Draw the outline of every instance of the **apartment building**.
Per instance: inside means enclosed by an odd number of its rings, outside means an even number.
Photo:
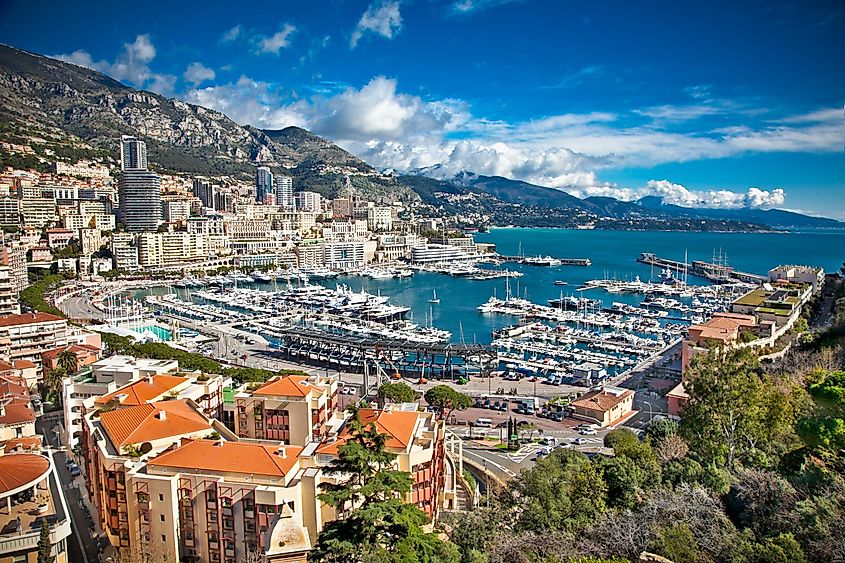
[[[64,427],[65,431],[64,442],[70,450],[75,448],[79,443],[85,409],[84,404],[87,399],[100,397],[114,392],[130,383],[151,377],[176,373],[179,368],[177,360],[144,359],[127,356],[116,355],[91,363],[77,375],[65,379],[63,383]]]
[[[0,358],[10,362],[17,360],[28,360],[41,368],[41,352],[67,345],[68,341],[68,329],[66,319],[51,314],[39,312],[9,315],[0,318]]]
[[[442,494],[445,482],[445,453],[444,448],[445,422],[437,420],[434,413],[422,410],[417,403],[389,404],[382,410],[364,408],[359,410],[359,416],[363,425],[374,425],[379,433],[387,435],[386,449],[395,455],[394,468],[408,473],[412,476],[412,488],[406,500],[431,516],[435,515],[442,504]],[[315,462],[320,468],[329,465],[338,455],[338,448],[353,437],[345,423],[337,433],[328,437],[315,451]],[[322,480],[331,480],[324,475]]]
[[[182,232],[170,232],[158,233],[144,232],[137,235],[138,261],[139,265],[145,268],[185,263],[205,259],[210,253],[205,235]]]
[[[338,387],[337,378],[313,377],[290,375],[271,379],[253,391],[242,391],[235,396],[235,422],[234,431],[241,438],[265,439],[304,447],[309,442],[321,440],[328,432],[328,423],[337,413],[338,400],[337,395]]]
[[[365,241],[333,241],[324,243],[324,264],[330,268],[341,269],[352,269],[362,267],[366,262]]]
[[[367,221],[368,229],[375,232],[378,231],[388,231],[393,229],[393,208],[386,206],[372,206],[367,208]]]
[[[19,200],[16,198],[6,196],[4,197],[0,197],[0,226],[16,227],[20,225],[21,221],[20,213]]]
[[[35,425],[36,414],[30,399],[30,391],[23,377],[12,375],[2,375],[0,379],[0,443],[4,444],[10,440],[35,436],[36,432]]]
[[[20,314],[20,308],[17,289],[12,271],[10,266],[0,265],[0,315],[13,315]]]
[[[824,282],[825,276],[824,269],[820,267],[814,267],[803,265],[781,265],[768,271],[768,276],[769,280],[776,283],[781,282],[808,284],[812,287],[813,293],[819,292]]]
[[[112,233],[111,249],[115,268],[127,271],[134,271],[140,269],[137,243],[135,235],[128,233]]]
[[[95,228],[101,230],[106,230],[111,231],[115,229],[116,225],[116,220],[114,214],[90,214],[72,213],[66,214],[63,218],[63,224],[65,228],[76,231],[88,228]]]
[[[108,167],[100,165],[90,161],[80,161],[74,164],[59,161],[53,162],[53,170],[56,175],[63,174],[70,176],[76,176],[86,178],[95,178],[103,180],[108,180],[110,175],[110,171]]]
[[[323,203],[322,195],[316,192],[306,191],[300,191],[295,194],[296,209],[301,211],[310,212],[320,212],[322,209],[322,201]]]
[[[60,228],[46,229],[48,247],[53,250],[60,249],[66,247],[73,238],[75,233],[72,230]]]

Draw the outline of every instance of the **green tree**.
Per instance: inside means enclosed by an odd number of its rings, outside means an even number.
[[[62,367],[58,367],[48,371],[44,374],[42,384],[45,390],[55,397],[56,404],[61,406],[62,400],[63,379],[67,376],[67,372]]]
[[[58,367],[61,367],[67,374],[75,374],[78,370],[78,356],[68,348],[64,350],[57,355],[57,361]]]
[[[606,508],[607,488],[601,469],[582,454],[572,450],[558,449],[520,476],[514,483],[512,503],[518,511],[517,529],[538,531],[563,530],[574,532],[584,529],[596,521]]]
[[[424,397],[427,403],[436,409],[440,417],[447,420],[454,410],[464,410],[473,405],[473,401],[471,397],[463,393],[457,391],[448,385],[438,385],[431,388],[425,392]]]
[[[50,535],[50,527],[46,518],[42,518],[41,523],[40,534],[38,542],[38,548],[37,563],[53,563],[55,559],[52,554],[52,545]]]
[[[338,518],[324,526],[309,557],[309,561],[320,562],[396,561],[457,563],[459,559],[458,548],[453,544],[439,540],[436,535],[424,532],[421,527],[428,521],[427,515],[414,506],[406,503],[404,498],[411,489],[411,478],[408,473],[393,469],[394,455],[386,450],[387,436],[378,432],[374,425],[362,425],[357,409],[351,408],[351,419],[347,423],[351,438],[338,448],[338,457],[324,471],[326,475],[336,477],[336,482],[321,483],[319,499],[335,509]]]
[[[401,403],[414,402],[416,399],[416,393],[410,386],[403,382],[392,383],[387,381],[378,388],[378,396],[381,402],[388,400],[395,403]]]
[[[722,350],[717,349],[695,357],[685,384],[690,399],[681,422],[681,434],[690,446],[703,460],[732,469],[738,459],[760,464],[767,453],[789,446],[795,416],[789,390],[785,390],[761,373],[756,356],[747,349]]]

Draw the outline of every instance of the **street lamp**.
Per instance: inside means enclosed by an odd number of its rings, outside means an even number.
[[[652,406],[650,402],[644,400],[643,403],[643,404],[648,405],[649,409],[649,415],[648,422],[650,423],[653,417],[653,413]]]

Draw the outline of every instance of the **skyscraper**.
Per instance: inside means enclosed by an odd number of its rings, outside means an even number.
[[[256,169],[256,201],[260,203],[265,203],[268,194],[273,194],[274,190],[274,184],[273,175],[269,167],[261,166]]]
[[[291,210],[295,210],[295,202],[293,184],[293,179],[289,176],[277,174],[275,178],[276,194],[276,203],[285,208]]]
[[[121,173],[119,181],[120,219],[128,232],[155,231],[161,221],[161,181],[159,176],[147,170],[147,153],[145,143],[133,137],[125,136],[121,138]]]
[[[147,151],[145,143],[132,136],[122,136],[121,141],[121,171],[134,170],[147,170]]]

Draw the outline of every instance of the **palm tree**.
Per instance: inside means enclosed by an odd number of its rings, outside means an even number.
[[[64,369],[67,374],[75,374],[78,370],[78,356],[68,348],[58,354],[57,359],[57,366]]]
[[[46,391],[55,395],[57,404],[61,407],[62,401],[62,394],[63,380],[67,373],[64,368],[58,367],[55,369],[45,372],[43,379],[43,386]]]

